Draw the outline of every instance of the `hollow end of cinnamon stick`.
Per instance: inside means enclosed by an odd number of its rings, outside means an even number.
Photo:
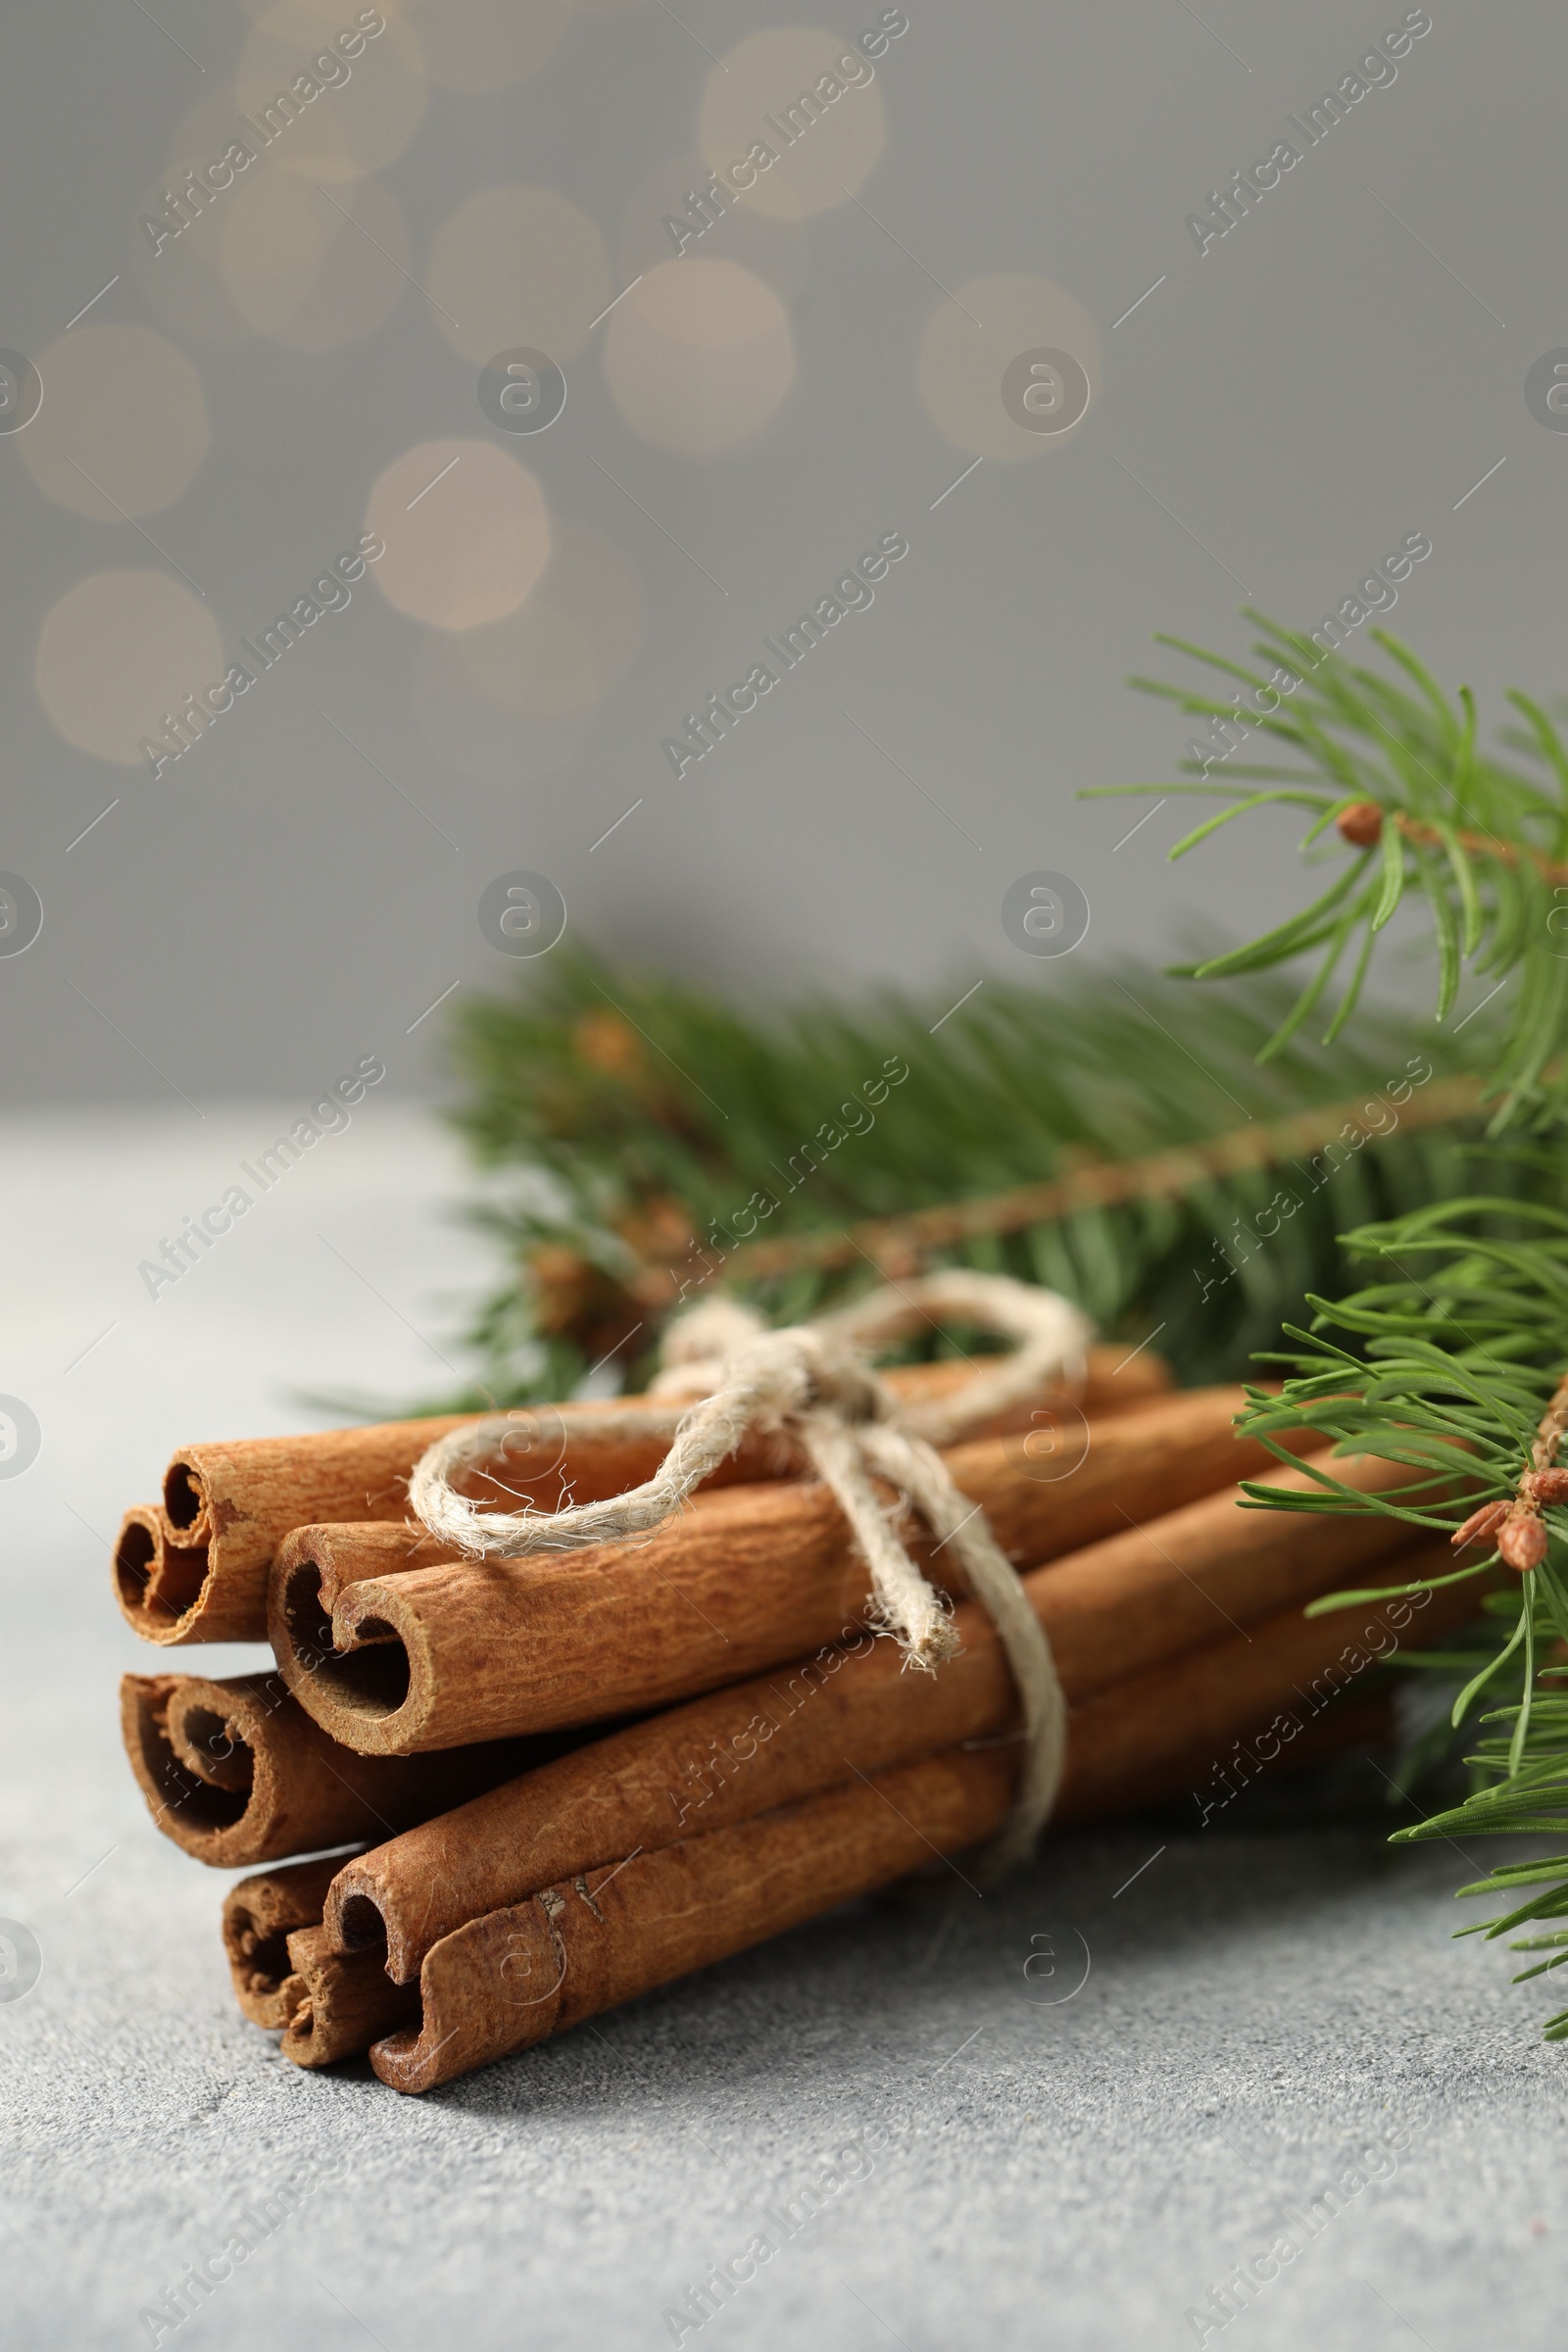
[[[198,1642],[260,1639],[265,1633],[265,1570],[260,1583],[253,1575],[242,1592],[222,1570],[222,1562],[207,1541],[208,1513],[204,1510],[179,1525],[171,1520],[167,1508],[139,1505],[126,1512],[117,1538],[113,1562],[113,1585],[122,1615],[140,1638],[168,1647]]]
[[[389,1826],[398,1810],[384,1793],[379,1805],[365,1791],[366,1760],[348,1754],[332,1769],[333,1742],[299,1708],[275,1672],[220,1680],[188,1675],[123,1676],[121,1688],[122,1730],[128,1760],[158,1829],[193,1857],[215,1868],[253,1865],[312,1851],[359,1845]]]
[[[260,2027],[277,2031],[289,2022],[282,1987],[293,1973],[287,1938],[294,1931],[319,1924],[326,1889],[334,1874],[350,1857],[340,1853],[274,1869],[245,1879],[231,1887],[223,1903],[221,1932],[236,1997],[243,2014]]]
[[[364,2052],[377,2038],[419,2016],[418,1988],[394,1984],[386,1976],[376,1953],[344,1953],[330,1947],[318,1925],[293,1932],[285,1938],[289,1971],[277,1992],[284,2030],[279,2049],[292,2064],[314,2070]]]
[[[386,1953],[388,1946],[387,1924],[373,1896],[367,1892],[354,1891],[346,1894],[338,1909],[338,1924],[332,1938],[336,1947],[348,1951],[373,1951],[379,1956]]]
[[[192,1676],[124,1677],[122,1686],[122,1731],[130,1764],[158,1828],[197,1859],[215,1866],[248,1866],[364,1844],[443,1813],[561,1754],[567,1740],[483,1742],[411,1758],[363,1755],[340,1746],[302,1710],[275,1672],[214,1681]]]
[[[116,1542],[113,1560],[117,1590],[122,1610],[134,1618],[149,1606],[152,1578],[160,1547],[160,1531],[156,1509],[138,1504],[125,1511]]]
[[[166,1645],[182,1640],[181,1624],[200,1596],[208,1574],[207,1551],[173,1543],[162,1512],[153,1505],[134,1505],[123,1515],[114,1547],[112,1571],[114,1590],[122,1614],[140,1638]]]
[[[174,1454],[166,1473],[164,1485],[164,1508],[170,1528],[179,1534],[187,1544],[193,1546],[210,1543],[213,1533],[212,1514],[205,1481],[198,1467],[187,1452]]]
[[[123,1676],[121,1690],[122,1739],[134,1774],[158,1829],[195,1858],[213,1867],[249,1866],[294,1854],[363,1842],[396,1818],[398,1807],[384,1790],[379,1806],[365,1788],[366,1760],[346,1754],[334,1769],[331,1740],[298,1706],[274,1672],[220,1680],[188,1675]]]
[[[261,1859],[241,1829],[255,1793],[255,1754],[234,1735],[222,1686],[181,1677],[125,1675],[121,1686],[122,1729],[127,1756],[157,1826],[187,1852],[212,1864],[243,1863]]]
[[[311,1713],[362,1753],[384,1752],[376,1732],[410,1702],[416,1678],[409,1651],[394,1626],[376,1614],[352,1618],[354,1645],[340,1648],[323,1588],[323,1560],[310,1540],[316,1531],[302,1529],[290,1540],[273,1575],[268,1627],[279,1664],[292,1688],[309,1695]]]

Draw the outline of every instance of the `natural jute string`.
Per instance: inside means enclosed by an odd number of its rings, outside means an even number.
[[[952,1545],[971,1593],[994,1623],[1020,1695],[1024,1759],[1012,1809],[985,1859],[994,1874],[1029,1852],[1053,1806],[1065,1759],[1065,1705],[1046,1634],[980,1510],[957,1489],[937,1449],[1054,1380],[1079,1374],[1091,1330],[1079,1311],[1058,1296],[1006,1278],[950,1269],[883,1290],[815,1322],[770,1332],[749,1308],[717,1297],[670,1324],[650,1397],[681,1402],[668,1452],[655,1477],[617,1497],[553,1511],[494,1512],[456,1491],[451,1481],[501,1454],[517,1421],[496,1416],[455,1431],[428,1447],[409,1481],[412,1509],[430,1534],[471,1557],[518,1558],[643,1536],[666,1521],[752,1431],[792,1436],[835,1496],[871,1570],[871,1622],[898,1641],[910,1664],[931,1669],[956,1647],[949,1607],[918,1571],[895,1530],[906,1505],[917,1510],[943,1548]],[[1005,1334],[1018,1344],[947,1397],[906,1407],[871,1368],[868,1351],[944,1317]],[[594,1420],[605,1430],[665,1424],[669,1409],[632,1400]],[[890,1513],[872,1481],[886,1481],[900,1499]]]

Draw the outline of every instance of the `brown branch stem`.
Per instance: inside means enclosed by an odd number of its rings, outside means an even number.
[[[1268,1167],[1324,1149],[1353,1123],[1362,1141],[1379,1132],[1363,1118],[1367,1097],[1232,1130],[1216,1138],[1125,1160],[1089,1162],[1058,1178],[832,1232],[790,1236],[741,1247],[727,1262],[730,1275],[754,1281],[807,1269],[839,1270],[869,1262],[888,1277],[908,1276],[933,1252],[976,1238],[1002,1236],[1089,1209],[1178,1198],[1201,1183]],[[1438,1081],[1400,1109],[1396,1123],[1407,1131],[1446,1124],[1478,1109],[1482,1083],[1469,1076]],[[638,1296],[651,1302],[652,1281],[665,1270],[652,1267],[638,1279]]]
[[[1471,857],[1486,858],[1517,871],[1519,857],[1514,847],[1490,835],[1459,828],[1451,837],[1401,810],[1392,812],[1400,835],[1415,845],[1446,851],[1450,837]],[[1343,838],[1357,848],[1374,848],[1380,840],[1386,812],[1374,802],[1359,802],[1342,810],[1335,823]],[[1547,883],[1568,885],[1568,863],[1556,862],[1538,851],[1532,858],[1539,876]]]

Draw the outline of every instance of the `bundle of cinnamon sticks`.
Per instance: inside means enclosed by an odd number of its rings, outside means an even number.
[[[113,1563],[119,1605],[138,1635],[161,1645],[270,1639],[276,1670],[215,1681],[180,1671],[123,1678],[125,1748],[159,1829],[205,1863],[251,1868],[223,1904],[223,1936],[240,2008],[307,2068],[362,2052],[392,2087],[424,2090],[989,1838],[1006,1814],[1018,1762],[1016,1695],[996,1635],[941,1550],[910,1531],[911,1553],[955,1601],[959,1650],[933,1673],[912,1673],[866,1623],[866,1574],[838,1506],[783,1441],[748,1438],[678,1518],[648,1539],[524,1561],[458,1557],[406,1518],[406,1482],[426,1446],[457,1422],[424,1421],[181,1449],[169,1468],[162,1503],[126,1513]],[[1402,1594],[1434,1562],[1432,1541],[1396,1519],[1246,1510],[1237,1481],[1313,1484],[1233,1432],[1239,1390],[1173,1392],[1159,1363],[1093,1349],[1079,1395],[1033,1397],[944,1457],[958,1487],[988,1517],[1049,1637],[1071,1713],[1060,1823],[1193,1795],[1200,1816],[1264,1760],[1320,1742],[1348,1713],[1338,1694],[1407,1637],[1427,1642],[1475,1608],[1474,1588]],[[471,1479],[472,1495],[546,1508],[618,1494],[653,1472],[668,1445],[675,1413],[651,1401],[642,1413],[579,1404],[516,1414],[503,1451]],[[945,1364],[885,1375],[906,1397],[928,1398],[966,1376]],[[1304,1603],[1349,1582],[1380,1596],[1327,1619],[1305,1620]],[[1372,1458],[1335,1462],[1336,1478],[1371,1490],[1406,1474]]]

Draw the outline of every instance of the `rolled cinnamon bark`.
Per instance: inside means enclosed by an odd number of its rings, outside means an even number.
[[[289,1972],[277,1994],[284,2031],[279,2049],[293,2063],[309,2070],[368,2049],[373,2040],[420,2015],[417,1988],[392,1984],[374,1953],[344,1953],[332,1950],[319,1924],[300,1928],[286,1937]]]
[[[854,1651],[839,1646],[616,1732],[351,1860],[333,1879],[322,1916],[329,1941],[339,1949],[380,1949],[393,1980],[411,1982],[433,1943],[466,1922],[595,1864],[726,1825],[817,1791],[854,1771],[875,1773],[952,1744],[1007,1734],[1015,1719],[1015,1690],[994,1627],[968,1603],[956,1612],[961,1648],[933,1673],[909,1674],[893,1644],[862,1632]],[[1268,1691],[1278,1627],[1231,1637],[1226,1650],[1235,1707],[1196,1664],[1189,1689],[1186,1650],[1211,1661],[1231,1626],[1209,1604],[1227,1564],[1202,1554],[1242,1529],[1251,1545],[1272,1530],[1297,1532],[1292,1547],[1239,1555],[1256,1592],[1230,1597],[1255,1621],[1298,1608],[1377,1556],[1345,1537],[1381,1530],[1385,1554],[1405,1535],[1397,1521],[1251,1515],[1229,1505],[1231,1526],[1201,1506],[1161,1523],[1152,1575],[1144,1556],[1105,1544],[1024,1578],[1024,1588],[1051,1639],[1071,1715],[1067,1772],[1055,1816],[1065,1819],[1142,1756],[1156,1771],[1187,1732],[1202,1747],[1216,1724],[1248,1719],[1257,1689]],[[1139,1620],[1162,1630],[1171,1648],[1150,1652]],[[1180,1620],[1160,1605],[1172,1585],[1183,1598]],[[1315,1655],[1327,1637],[1314,1623],[1306,1654]],[[1097,1609],[1083,1607],[1083,1591],[1098,1584]],[[1395,1571],[1405,1582],[1423,1566]]]
[[[188,1853],[214,1866],[245,1865],[379,1838],[503,1783],[560,1749],[557,1741],[494,1741],[423,1758],[368,1757],[342,1749],[299,1707],[274,1671],[219,1681],[191,1676],[122,1677],[121,1692],[122,1736],[131,1766],[157,1826]]]
[[[1387,1591],[1387,1597],[1311,1619],[1294,1607],[1255,1628],[1181,1657],[1172,1669],[1158,1664],[1094,1692],[1073,1709],[1067,1766],[1052,1825],[1064,1827],[1149,1802],[1191,1796],[1198,1827],[1266,1766],[1308,1748],[1341,1691],[1396,1652],[1421,1648],[1477,1615],[1483,1588],[1471,1583],[1401,1598],[1398,1588],[1421,1576],[1452,1573],[1454,1552],[1439,1539],[1376,1567],[1363,1588]]]
[[[520,2048],[887,1883],[936,1850],[950,1854],[990,1835],[1005,1812],[1010,1775],[1006,1746],[949,1750],[620,1862],[576,1873],[528,1899],[474,1919],[430,1947],[420,1968],[420,2021],[371,2046],[371,2066],[393,2088],[418,2092]],[[1233,1637],[1162,1674],[1128,1679],[1074,1720],[1060,1818],[1068,1820],[1177,1792],[1183,1781],[1256,1777],[1238,1767],[1242,1731],[1256,1740],[1245,1753],[1258,1772],[1310,1729],[1331,1678],[1342,1688],[1398,1645],[1394,1614],[1404,1604],[1393,1598],[1328,1619],[1279,1618],[1252,1638]],[[1425,1641],[1474,1613],[1475,1588],[1440,1591],[1414,1619]],[[1208,1817],[1198,1788],[1199,1824]]]
[[[643,1711],[720,1685],[842,1637],[864,1613],[868,1574],[837,1503],[824,1486],[772,1484],[702,1495],[648,1540],[519,1561],[454,1562],[387,1575],[381,1539],[362,1559],[382,1569],[364,1577],[354,1529],[299,1530],[281,1547],[270,1590],[270,1634],[283,1674],[307,1710],[341,1742],[368,1753],[401,1753]],[[1358,1520],[1240,1518],[1214,1489],[1275,1466],[1271,1455],[1231,1429],[1239,1391],[1193,1391],[1100,1424],[1086,1457],[1069,1477],[1038,1479],[1016,1439],[954,1447],[945,1458],[961,1491],[987,1510],[996,1540],[1015,1561],[1049,1560],[1119,1528],[1174,1624],[1197,1617],[1189,1641],[1201,1641],[1241,1605],[1263,1614],[1273,1600],[1249,1575],[1230,1578],[1239,1600],[1173,1592],[1156,1544],[1135,1537],[1133,1523],[1203,1495],[1190,1549],[1206,1568],[1222,1523],[1226,1559],[1306,1557],[1321,1537],[1324,1560],[1373,1558],[1399,1539],[1397,1527]],[[1396,1484],[1409,1475],[1375,1464],[1347,1476]],[[1084,1572],[1093,1614],[1103,1581],[1094,1563]],[[1147,1656],[1165,1655],[1178,1643],[1151,1630]],[[910,1548],[942,1574],[951,1564],[915,1540]]]
[[[124,1616],[143,1637],[159,1642],[199,1596],[209,1569],[206,1547],[174,1544],[159,1505],[134,1505],[124,1514],[114,1545],[114,1586]]]
[[[122,1569],[117,1553],[116,1593],[137,1635],[166,1645],[266,1638],[268,1576],[277,1545],[290,1530],[309,1524],[391,1521],[403,1517],[408,1477],[429,1444],[478,1416],[465,1415],[180,1448],[165,1478],[163,1533],[183,1563],[159,1591],[138,1574],[141,1538],[130,1539]],[[649,1398],[524,1408],[513,1416],[517,1430],[494,1478],[478,1476],[465,1491],[533,1500],[542,1508],[558,1508],[564,1487],[581,1502],[612,1496],[652,1476],[668,1446],[682,1407]],[[1169,1370],[1155,1357],[1121,1361],[1113,1348],[1091,1348],[1083,1387],[1074,1401],[1064,1390],[1048,1391],[983,1425],[987,1435],[1030,1431],[1036,1414],[1056,1405],[1088,1414],[1116,1413],[1169,1387]],[[712,1485],[745,1483],[799,1471],[803,1464],[787,1443],[755,1436],[713,1475]],[[966,1361],[891,1369],[885,1376],[898,1393],[917,1400],[950,1395],[971,1375]],[[636,1421],[626,1421],[627,1405],[644,1407]]]
[[[1086,1352],[1083,1381],[1074,1389],[1047,1391],[970,1427],[964,1442],[1035,1431],[1054,1410],[1076,1410],[1088,1419],[1105,1418],[1174,1392],[1173,1376],[1166,1361],[1146,1351],[1130,1357],[1122,1347],[1092,1346]],[[881,1368],[879,1378],[908,1404],[929,1403],[960,1392],[980,1368],[995,1364],[995,1356]]]
[[[1386,1697],[1347,1701],[1300,1720],[1327,1695],[1287,1691],[1298,1706],[1262,1736],[1268,1759],[1241,1747],[1239,1706],[1261,1714],[1284,1692],[1284,1678],[1320,1670],[1324,1641],[1306,1621],[1293,1617],[1262,1630],[1250,1648],[1234,1641],[1177,1665],[1174,1684],[1160,1671],[1099,1694],[1077,1720],[1057,1821],[1078,1820],[1143,1800],[1172,1800],[1187,1766],[1195,1782],[1206,1774],[1210,1788],[1192,1790],[1197,1804],[1214,1809],[1215,1752],[1231,1737],[1233,1752],[1222,1763],[1245,1781],[1277,1757],[1280,1769],[1339,1751],[1354,1740],[1377,1744],[1388,1737],[1391,1711]],[[320,1925],[328,1889],[344,1866],[341,1857],[324,1857],[245,1879],[224,1899],[223,1931],[236,1995],[244,2014],[261,2027],[283,2030],[281,2053],[301,2066],[319,2067],[356,2053],[420,2013],[417,1992],[388,1975],[381,1942],[348,1951]],[[477,1807],[465,1807],[449,1818],[466,1846],[485,1833]]]
[[[407,1474],[425,1447],[466,1416],[188,1447],[174,1454],[165,1479],[164,1513],[170,1538],[206,1561],[202,1578],[172,1612],[149,1608],[118,1574],[115,1586],[127,1619],[142,1637],[170,1646],[196,1642],[256,1640],[266,1637],[266,1580],[277,1543],[290,1527],[326,1515],[349,1521],[396,1516],[405,1506]]]
[[[372,2045],[371,2062],[382,2081],[399,2090],[421,2091],[547,2037],[657,1985],[746,1948],[905,1875],[933,1856],[959,1851],[990,1835],[1007,1808],[1012,1760],[995,1751],[951,1751],[775,1810],[735,1828],[714,1832],[543,1889],[526,1902],[477,1919],[433,1948],[420,1975],[420,2022]]]
[[[291,1932],[319,1924],[327,1887],[344,1857],[334,1854],[278,1868],[242,1880],[229,1890],[222,1907],[222,1936],[238,2003],[245,2016],[261,2027],[276,2030],[287,2023],[282,1987],[293,1971],[286,1942]]]

